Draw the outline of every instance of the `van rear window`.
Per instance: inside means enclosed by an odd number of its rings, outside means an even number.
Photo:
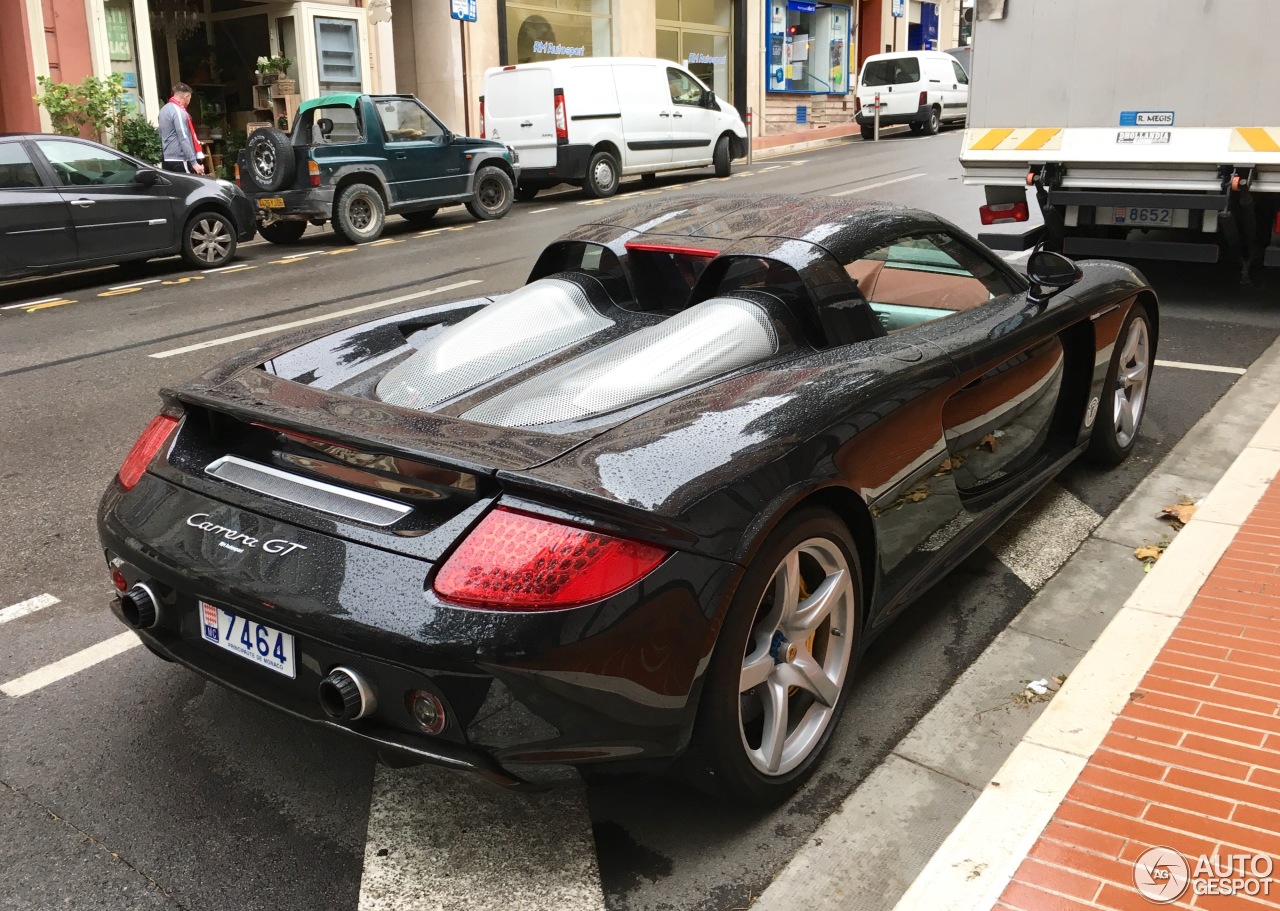
[[[921,81],[919,59],[914,57],[904,57],[869,61],[865,65],[863,72],[862,86],[896,85],[915,83]]]

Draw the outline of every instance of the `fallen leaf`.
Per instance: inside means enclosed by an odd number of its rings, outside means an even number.
[[[1193,500],[1183,497],[1178,503],[1164,507],[1158,516],[1159,519],[1166,521],[1176,530],[1180,530],[1191,518],[1196,513],[1197,507]]]
[[[1146,563],[1148,570],[1160,558],[1164,550],[1164,544],[1145,544],[1135,549],[1134,554],[1135,558]]]
[[[942,462],[935,474],[939,476],[949,473],[953,470],[952,458],[947,458]]]
[[[920,502],[929,497],[929,490],[925,487],[921,487],[913,490],[905,495],[905,499],[910,502]]]
[[[984,448],[989,452],[994,453],[998,445],[997,437],[993,434],[989,433],[980,441],[979,446],[980,448]]]

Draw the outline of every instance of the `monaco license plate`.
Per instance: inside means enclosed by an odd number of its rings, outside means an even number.
[[[1170,208],[1116,207],[1114,214],[1114,224],[1119,225],[1149,226],[1158,227],[1171,227],[1173,222],[1174,210]]]
[[[201,601],[199,605],[202,638],[249,661],[291,678],[296,678],[294,636]]]
[[[258,207],[273,209],[281,209],[285,207],[284,199],[280,197],[262,197],[257,199]]]

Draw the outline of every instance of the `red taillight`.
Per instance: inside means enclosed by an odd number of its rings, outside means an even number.
[[[563,92],[557,91],[554,97],[554,102],[556,137],[558,143],[568,143],[568,116]]]
[[[628,242],[623,245],[628,252],[651,252],[693,256],[698,257],[713,258],[719,255],[720,251],[716,249],[659,243]]]
[[[1024,222],[1029,220],[1029,206],[1024,200],[1012,203],[993,205],[982,205],[979,210],[982,225],[988,225],[1013,222]]]
[[[168,415],[159,415],[153,419],[139,437],[127,455],[118,473],[118,479],[125,490],[131,490],[139,481],[150,463],[172,434],[178,423],[178,419]]]
[[[122,572],[118,567],[113,567],[111,573],[111,577],[113,585],[119,592],[123,593],[129,588],[128,583],[126,578]]]
[[[480,138],[487,138],[485,122],[485,101],[484,96],[481,96],[479,100],[479,120]]]
[[[919,98],[919,106],[924,107],[928,105],[928,95],[927,91],[921,91]]]
[[[665,559],[669,552],[663,548],[500,508],[488,514],[447,560],[435,578],[434,589],[440,596],[452,602],[500,610],[531,611],[563,609],[596,601],[613,595],[643,578]]]
[[[308,160],[308,166],[309,182],[311,187],[321,187],[321,182],[320,168],[316,160]]]

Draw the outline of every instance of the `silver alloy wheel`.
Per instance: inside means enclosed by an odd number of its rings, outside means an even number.
[[[225,223],[220,219],[205,217],[198,219],[191,229],[190,237],[191,247],[195,257],[206,263],[215,264],[225,259],[229,254],[233,240],[232,236]]]
[[[610,161],[606,158],[601,157],[597,162],[593,171],[592,179],[596,187],[602,190],[606,190],[613,186],[616,180],[616,175],[615,170]]]
[[[1115,381],[1113,400],[1113,416],[1117,445],[1126,450],[1132,443],[1139,427],[1144,409],[1150,371],[1150,342],[1148,325],[1144,319],[1134,319],[1131,323],[1120,354]]]
[[[361,232],[367,231],[373,220],[373,208],[368,199],[356,196],[351,202],[348,209],[348,217],[352,227]]]
[[[784,775],[800,765],[819,745],[830,722],[851,665],[856,604],[852,574],[841,547],[827,538],[811,538],[796,546],[778,566],[761,602],[758,618],[749,638],[740,674],[739,694],[739,730],[748,758],[757,770],[768,776]]]
[[[254,149],[254,168],[257,173],[269,181],[274,174],[276,165],[276,154],[274,149],[269,143],[263,142]]]

